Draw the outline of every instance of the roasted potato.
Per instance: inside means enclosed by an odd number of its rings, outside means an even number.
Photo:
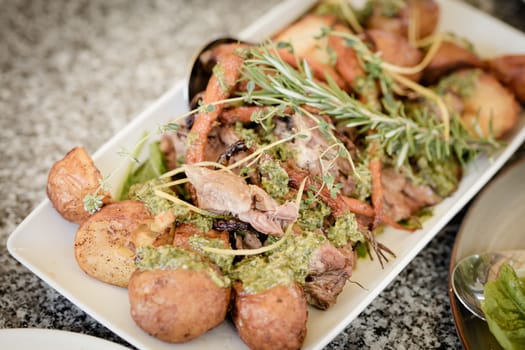
[[[251,294],[244,291],[241,283],[235,283],[233,287],[234,299],[232,310],[233,321],[242,340],[253,350],[269,350],[278,349],[285,350],[300,349],[306,335],[307,310],[306,301],[302,288],[297,284],[286,286],[280,285],[259,293]]]
[[[492,134],[496,138],[501,138],[516,125],[520,111],[520,107],[514,95],[506,88],[491,74],[480,71],[474,83],[474,88],[471,94],[463,99],[464,108],[461,117],[466,127],[470,130],[473,135],[486,137]],[[471,74],[473,70],[465,70],[455,74],[462,75]]]
[[[293,46],[294,52],[297,56],[302,57],[311,53],[315,53],[315,60],[324,63],[329,61],[328,55],[326,52],[326,38],[319,39],[319,36],[323,28],[332,26],[335,22],[335,17],[329,16],[324,16],[309,14],[295,22],[273,37],[274,42],[286,42]],[[322,51],[324,47],[325,52]]]
[[[134,261],[135,252],[134,233],[145,221],[152,219],[151,215],[142,202],[131,200],[116,202],[103,207],[100,211],[91,216],[79,226],[76,234],[74,247],[76,260],[81,268],[89,275],[104,282],[123,287],[127,286],[130,277],[136,268]]]
[[[47,195],[54,207],[61,216],[67,220],[75,223],[80,224],[87,219],[90,215],[84,208],[83,200],[86,195],[96,193],[102,176],[89,155],[83,147],[75,147],[67,153],[63,159],[56,162],[52,167],[48,175],[47,190]],[[103,203],[107,203],[111,201],[110,194],[103,192],[100,193],[104,196]]]
[[[423,71],[423,75],[422,80],[427,84],[433,84],[440,79],[439,78],[456,70],[473,67],[482,67],[482,60],[474,53],[470,50],[453,42],[446,41],[441,43],[435,55],[431,60],[428,65]]]
[[[139,327],[148,333],[164,341],[176,343],[186,342],[199,336],[223,322],[227,313],[230,297],[230,287],[221,287],[213,281],[205,270],[198,270],[180,269],[170,269],[136,270],[131,277],[128,288],[129,297],[132,317]]]
[[[383,3],[379,1],[374,2],[372,13],[366,20],[365,27],[372,29],[379,29],[391,32],[409,38],[410,24],[411,22],[415,23],[414,32],[416,38],[423,38],[433,33],[439,21],[440,11],[437,3],[433,0],[409,0],[403,7],[399,8],[397,12],[393,9],[393,5],[387,2]]]

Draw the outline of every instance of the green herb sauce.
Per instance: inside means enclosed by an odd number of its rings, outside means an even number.
[[[271,262],[264,256],[247,257],[237,264],[230,275],[232,279],[238,280],[242,282],[244,291],[253,294],[267,290],[280,285],[289,286],[294,282],[293,273],[289,267],[281,265],[277,262]]]
[[[319,231],[316,232],[304,232],[300,234],[293,234],[284,238],[285,240],[276,250],[272,251],[268,258],[270,262],[279,266],[287,267],[292,271],[292,275],[295,281],[304,285],[308,272],[308,268],[313,255],[320,247],[323,243],[327,242],[326,237]]]
[[[150,246],[138,247],[135,263],[137,267],[142,271],[159,269],[164,270],[173,270],[180,269],[206,272],[215,284],[222,288],[227,288],[230,284],[230,279],[222,274],[214,268],[208,260],[198,254],[170,245],[166,245],[154,248]]]
[[[231,271],[233,263],[234,257],[233,255],[211,253],[206,251],[201,248],[204,247],[210,247],[223,249],[231,248],[226,245],[224,241],[220,239],[211,238],[201,235],[195,235],[189,238],[189,243],[192,247],[206,256],[226,274]]]
[[[129,190],[128,197],[131,199],[142,201],[150,212],[155,215],[171,210],[173,206],[172,202],[166,199],[160,197],[155,194],[155,186],[157,186],[170,181],[169,178],[164,178],[162,179],[156,179],[150,180],[145,182],[132,185]],[[162,190],[172,195],[176,194],[168,188]]]
[[[357,164],[356,162],[355,171],[359,176],[354,177],[358,180],[355,183],[355,187],[353,192],[353,196],[365,202],[371,196],[372,188],[372,179],[371,174],[369,168],[369,163],[368,159],[365,159]]]
[[[280,166],[279,162],[268,157],[262,159],[259,163],[259,170],[261,174],[261,180],[263,189],[271,196],[275,198],[280,199],[284,197],[288,193],[289,189],[288,185],[289,177],[286,171]]]
[[[474,93],[476,86],[476,82],[481,73],[481,70],[474,70],[466,73],[464,72],[454,73],[440,80],[436,87],[434,89],[438,94],[443,95],[449,92],[456,93],[461,99],[469,98]]]
[[[201,232],[206,233],[212,229],[213,223],[213,217],[206,216],[192,211],[189,207],[178,203],[172,203],[172,206],[171,210],[175,217],[175,227],[185,223],[192,224],[198,228]]]
[[[331,214],[330,208],[325,204],[318,200],[313,201],[315,202],[309,203],[302,200],[299,212],[299,217],[297,221],[298,226],[304,231],[309,231],[313,232],[323,228],[324,218]]]
[[[251,147],[257,146],[260,142],[259,136],[258,135],[255,131],[255,130],[251,128],[247,128],[240,122],[236,122],[234,125],[234,130],[235,134],[245,142],[246,146],[250,148]]]
[[[362,233],[358,227],[357,221],[353,213],[346,213],[337,217],[335,224],[328,229],[328,233],[327,235],[328,239],[334,246],[338,248],[346,246],[350,242],[364,241],[364,237]]]

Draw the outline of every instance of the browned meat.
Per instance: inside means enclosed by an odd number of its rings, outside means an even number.
[[[297,284],[286,286],[280,285],[259,293],[251,294],[244,292],[240,283],[235,283],[233,289],[234,301],[232,307],[232,317],[240,337],[252,350],[272,350],[276,349],[289,350],[296,350],[301,348],[306,334],[307,309],[303,289]]]
[[[242,249],[256,249],[262,247],[262,245],[261,241],[258,236],[255,232],[248,231],[244,231],[244,234],[242,240]]]
[[[320,247],[314,254],[309,264],[309,275],[307,278],[304,289],[308,304],[320,309],[324,310],[335,303],[338,295],[340,294],[352,273],[352,255],[347,256],[341,251],[337,249],[331,244],[327,242]]]
[[[215,171],[199,166],[184,165],[184,169],[187,177],[196,190],[200,208],[219,214],[234,213],[243,213],[251,210],[253,202],[252,194],[248,186],[241,177],[235,175],[224,171]]]
[[[392,168],[384,168],[382,180],[383,185],[384,205],[385,214],[396,221],[409,218],[421,209],[427,206],[434,205],[440,201],[440,197],[428,186],[417,186],[403,175],[397,172]]]
[[[352,176],[352,169],[351,165],[347,159],[338,155],[338,150],[334,148],[327,150],[333,142],[328,140],[319,130],[314,130],[304,133],[307,137],[295,139],[293,143],[287,145],[295,151],[295,161],[298,167],[308,171],[311,177],[317,176],[321,177],[323,167],[329,171],[335,178],[335,182],[343,184],[342,193],[349,194],[353,192],[354,182]],[[298,113],[294,113],[288,123],[293,127],[290,127],[283,122],[279,123],[276,135],[281,138],[287,137],[300,130],[305,130],[314,126],[318,123],[310,118]],[[316,116],[322,120],[324,116]],[[331,163],[334,158],[336,162]]]
[[[241,220],[250,224],[257,230],[267,234],[279,236],[283,234],[283,226],[295,220],[298,214],[298,209],[294,203],[287,203],[280,205],[270,196],[259,187],[247,184],[240,176],[223,171],[216,171],[197,166],[185,165],[184,169],[189,180],[196,190],[199,207],[218,214],[233,214]]]
[[[336,248],[329,242],[326,242],[313,254],[308,267],[309,274],[314,275],[319,275],[331,270],[340,269],[344,268],[348,265],[348,261],[346,257]]]
[[[501,81],[509,87],[515,94],[521,103],[525,103],[525,54],[519,55],[506,55],[497,57],[492,59],[487,62],[489,68],[497,77]]]
[[[332,305],[336,303],[337,296],[340,294],[348,279],[351,275],[351,268],[344,269],[339,269],[331,271],[328,271],[320,275],[309,276],[304,287],[305,294],[308,304],[322,310],[325,310]]]
[[[255,210],[248,210],[250,211],[240,213],[237,215],[240,220],[247,222],[258,231],[271,235],[281,237],[284,233],[281,225],[278,221],[268,217],[265,213]]]
[[[422,80],[427,84],[432,84],[439,80],[439,78],[455,70],[468,67],[480,67],[482,63],[480,59],[471,51],[464,47],[448,41],[442,42],[437,52],[423,72]]]

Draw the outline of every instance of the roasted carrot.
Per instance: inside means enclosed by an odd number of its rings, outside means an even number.
[[[328,75],[341,89],[346,89],[346,84],[334,67],[329,65],[320,63],[316,61],[312,60],[307,57],[297,57],[286,48],[277,49],[277,52],[283,61],[284,61],[295,68],[299,68],[299,62],[304,59],[310,68],[314,76],[318,79],[326,82]]]
[[[240,68],[243,63],[243,59],[233,49],[228,52],[221,52],[218,56],[217,67],[211,77],[204,93],[202,101],[203,105],[207,105],[227,98],[235,86],[240,75]],[[186,157],[186,163],[190,164],[203,161],[205,157],[205,152],[208,136],[224,106],[223,104],[218,104],[208,111],[198,113],[191,129],[189,136]],[[235,47],[230,45],[229,47]]]
[[[344,39],[342,37],[331,35],[328,39],[329,46],[336,54],[337,59],[335,66],[336,70],[345,81],[351,88],[355,89],[357,78],[365,76],[365,72],[361,66],[356,53],[354,49],[346,44]],[[344,30],[336,26],[335,31],[342,31]]]

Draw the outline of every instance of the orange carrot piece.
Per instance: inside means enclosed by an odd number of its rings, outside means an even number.
[[[230,96],[232,90],[235,86],[240,75],[240,68],[243,63],[243,58],[239,56],[233,52],[221,53],[217,64],[220,65],[219,73],[214,73],[209,81],[203,96],[202,103],[205,105],[225,99]],[[208,140],[208,136],[224,106],[222,103],[214,106],[212,111],[198,113],[191,129],[189,142],[186,154],[186,163],[191,164],[205,160],[205,151]]]
[[[317,62],[306,57],[302,57],[299,59],[304,59],[309,66],[314,76],[318,79],[326,82],[326,74],[342,89],[346,89],[346,84],[345,82],[332,66],[331,66]],[[296,56],[287,49],[277,49],[277,52],[283,61],[287,63],[295,68],[299,68],[299,62]]]

